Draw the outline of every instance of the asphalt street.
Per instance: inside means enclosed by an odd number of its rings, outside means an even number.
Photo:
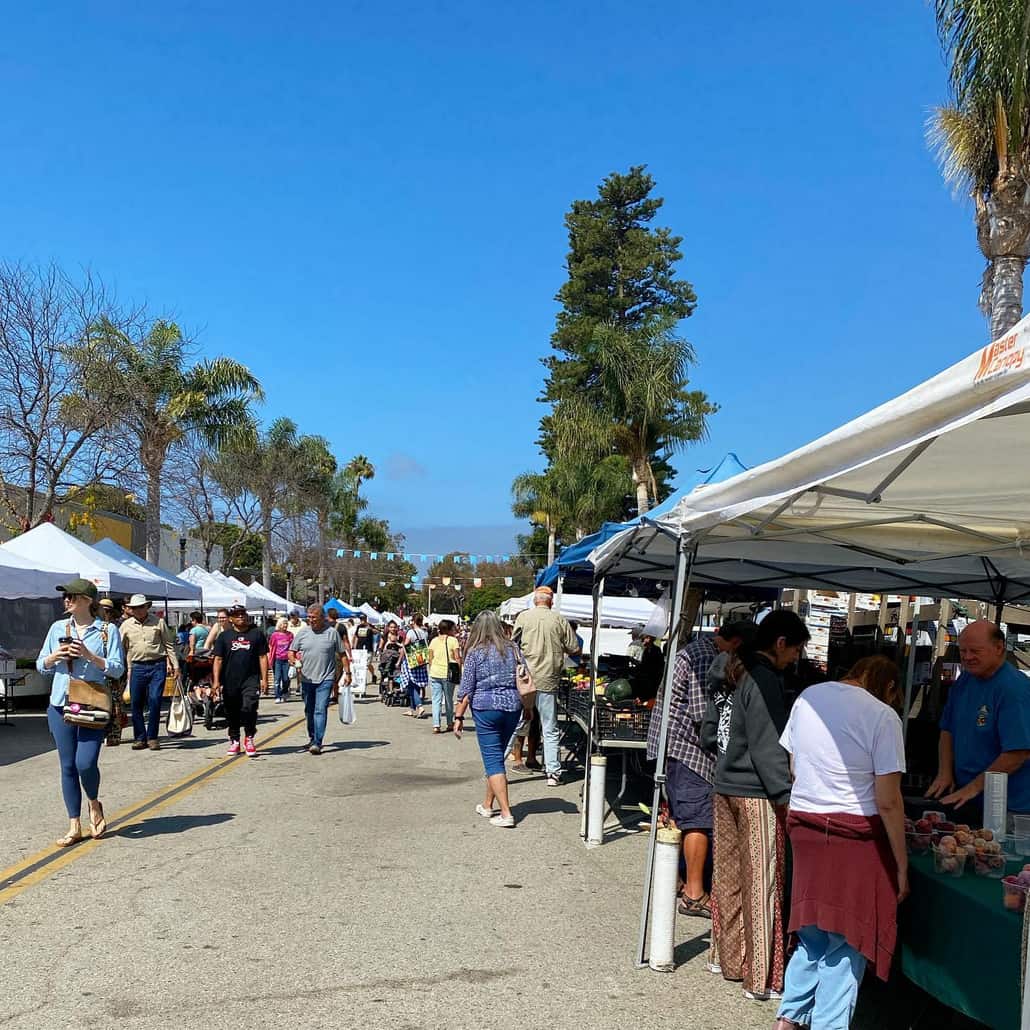
[[[475,737],[432,736],[429,720],[415,721],[377,703],[359,704],[357,725],[342,728],[332,707],[325,754],[315,757],[299,751],[306,738],[299,704],[264,703],[257,758],[224,759],[224,733],[197,728],[195,736],[151,753],[123,747],[104,750],[102,795],[112,827],[106,839],[52,855],[50,845],[65,829],[56,762],[40,715],[22,715],[0,733],[0,1026],[14,1030],[223,1026],[409,1028],[597,1028],[633,1026],[748,1030],[772,1025],[774,1005],[745,1001],[739,989],[704,971],[709,923],[679,918],[676,972],[662,975],[633,967],[646,836],[631,833],[589,851],[579,839],[578,782],[548,789],[540,776],[520,779],[513,784],[514,831],[494,828],[474,812],[483,781]]]

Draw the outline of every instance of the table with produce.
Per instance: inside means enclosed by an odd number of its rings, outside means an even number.
[[[596,711],[595,734],[600,747],[644,748],[646,743],[654,702],[641,702],[633,697],[630,681],[623,675],[605,675],[599,671],[595,694]],[[589,726],[591,698],[590,693],[591,679],[588,673],[578,672],[567,677],[563,682],[560,698],[568,714],[585,730]]]
[[[943,812],[928,811],[918,820],[906,820],[906,834],[910,856],[910,896],[899,910],[899,935],[902,972],[913,982],[945,1004],[996,1030],[1020,1030],[1025,922],[1030,881],[1030,848],[1030,840],[1011,837],[1000,841],[991,830],[949,822]]]

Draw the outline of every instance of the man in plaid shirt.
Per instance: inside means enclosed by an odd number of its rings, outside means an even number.
[[[701,748],[699,733],[708,702],[707,676],[710,666],[720,652],[736,650],[746,633],[743,623],[732,623],[720,628],[714,636],[700,635],[678,652],[675,661],[667,738],[666,793],[672,818],[683,834],[683,850],[687,873],[679,908],[682,914],[711,918],[710,898],[704,887],[704,872],[713,822],[712,787],[716,758]],[[658,753],[663,695],[660,690],[650,725],[647,749],[648,758],[656,760]]]

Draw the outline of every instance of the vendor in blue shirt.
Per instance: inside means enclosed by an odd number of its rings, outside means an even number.
[[[964,671],[952,688],[940,722],[939,764],[938,774],[925,796],[940,799],[944,804],[959,806],[977,800],[983,792],[985,772],[1003,772],[1008,774],[1008,812],[1030,813],[1030,700],[1030,680],[1007,662],[1004,634],[990,622],[981,620],[968,625],[959,637],[960,658]]]

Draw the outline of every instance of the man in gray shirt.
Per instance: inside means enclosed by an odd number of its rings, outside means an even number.
[[[327,711],[330,697],[342,667],[346,676],[346,684],[350,683],[350,664],[340,637],[326,619],[321,605],[313,604],[307,609],[308,622],[295,633],[288,654],[289,660],[299,671],[309,738],[305,750],[314,755],[320,755],[327,722]]]

